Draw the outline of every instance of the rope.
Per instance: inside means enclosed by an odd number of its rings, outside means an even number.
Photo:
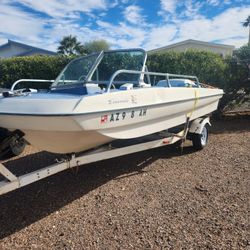
[[[195,110],[199,99],[198,92],[196,89],[194,89],[195,99],[192,109],[187,115],[187,119],[188,117],[190,119]]]

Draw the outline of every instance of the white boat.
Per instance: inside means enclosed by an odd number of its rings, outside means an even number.
[[[48,93],[15,92],[16,83],[12,87],[12,91],[4,94],[0,99],[0,127],[5,128],[10,131],[19,130],[24,133],[24,138],[31,144],[40,149],[57,153],[70,153],[84,151],[118,139],[131,139],[151,134],[183,124],[188,120],[192,120],[206,115],[217,109],[218,103],[223,94],[222,89],[210,88],[203,88],[199,83],[197,77],[164,73],[147,72],[145,63],[147,57],[145,51],[137,49],[102,52],[78,58],[69,63],[52,84]],[[194,84],[187,86],[171,87],[171,78],[184,79],[192,79]],[[153,78],[154,82],[150,83]]]

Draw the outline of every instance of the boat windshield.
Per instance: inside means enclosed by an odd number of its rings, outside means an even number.
[[[103,57],[101,61],[96,68],[90,80],[94,82],[104,82],[102,83],[108,82],[113,74],[118,70],[124,69],[125,70],[131,70],[142,71],[142,68],[144,64],[145,56],[145,52],[142,50],[126,50],[122,51],[113,51],[105,52]],[[133,82],[138,81],[139,77],[139,75],[123,73],[124,74],[120,74],[116,77],[115,82],[122,82],[120,81]]]
[[[131,50],[126,50],[106,51],[108,52],[94,54],[76,59],[69,63],[57,78],[53,84],[52,87],[69,85],[89,82],[98,83],[108,83],[111,77],[116,71],[121,69],[142,71],[145,60],[146,54],[144,50],[138,49]],[[134,82],[139,80],[140,75],[128,74],[119,74],[115,80],[120,82],[121,81],[129,81]]]
[[[52,87],[64,85],[70,85],[79,83],[85,81],[86,77],[90,71],[96,60],[99,55],[98,53],[78,58],[70,62],[64,69],[56,79],[55,81],[52,85]]]

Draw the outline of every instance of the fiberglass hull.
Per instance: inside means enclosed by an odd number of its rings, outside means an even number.
[[[104,144],[116,139],[127,139],[139,137],[158,132],[185,123],[187,116],[192,120],[210,113],[217,109],[219,99],[223,96],[223,91],[219,89],[197,88],[170,88],[152,87],[113,92],[79,97],[70,96],[66,98],[62,95],[57,98],[50,98],[50,94],[43,94],[47,98],[43,98],[35,94],[30,97],[20,97],[2,98],[0,101],[1,106],[0,111],[1,115],[0,126],[11,130],[18,129],[24,132],[26,140],[31,144],[43,150],[58,153],[68,153],[84,151]],[[19,105],[17,109],[17,102]]]

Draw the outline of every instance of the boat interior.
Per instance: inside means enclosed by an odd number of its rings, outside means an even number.
[[[116,50],[97,53],[75,59],[65,67],[56,79],[50,88],[50,92],[56,93],[81,94],[81,95],[88,94],[90,95],[95,94],[99,94],[107,92],[112,92],[143,88],[158,87],[200,87],[197,77],[193,76],[185,76],[154,72],[150,72],[147,70],[146,63],[147,56],[145,51],[141,49],[132,49],[128,50]]]
[[[147,55],[145,51],[141,49],[127,49],[123,50],[101,51],[101,52],[79,57],[71,61],[62,71],[55,80],[48,80],[52,83],[46,91],[42,90],[43,92],[56,94],[89,95],[93,95],[119,91],[123,91],[135,89],[156,87],[157,88],[177,88],[181,87],[198,88],[202,87],[197,77],[196,76],[169,74],[170,73],[149,72],[146,65]],[[4,98],[23,94],[27,92],[41,92],[39,88],[31,89],[30,87],[20,88],[20,87],[13,91],[17,84],[23,82],[21,85],[26,82],[44,82],[47,80],[27,79],[21,79],[13,84],[10,93],[3,93]]]

